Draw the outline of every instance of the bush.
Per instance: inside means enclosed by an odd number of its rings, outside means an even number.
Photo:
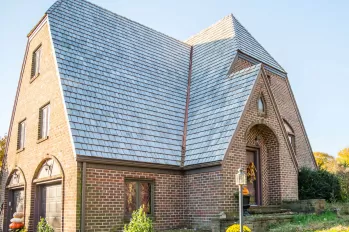
[[[141,208],[133,212],[131,220],[129,224],[124,226],[124,232],[152,232],[154,231],[151,219],[147,217],[145,212],[143,206]]]
[[[329,172],[325,170],[313,170],[306,168],[301,168],[298,178],[299,198],[300,200],[311,199],[324,199],[329,202],[338,201],[342,200],[341,195],[340,180],[336,175]]]
[[[345,169],[337,171],[336,175],[339,179],[341,192],[340,190],[341,197],[341,200],[345,202],[349,202],[349,171],[348,169]]]
[[[37,226],[37,232],[54,232],[54,230],[47,222],[45,218],[41,218]]]
[[[228,232],[239,232],[240,230],[240,226],[239,224],[235,224],[231,226],[225,231]],[[251,229],[250,229],[246,226],[244,224],[243,228],[243,232],[251,232]]]

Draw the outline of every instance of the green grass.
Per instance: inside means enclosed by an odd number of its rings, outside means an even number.
[[[328,211],[320,215],[312,214],[298,214],[293,217],[292,222],[284,224],[274,225],[268,230],[271,232],[337,232],[342,231],[349,232],[349,216],[342,216],[338,217],[336,213]]]

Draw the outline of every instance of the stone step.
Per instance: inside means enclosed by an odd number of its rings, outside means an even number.
[[[272,205],[268,206],[251,206],[248,210],[249,213],[252,214],[280,214],[290,212],[290,210],[288,209],[282,209],[281,206],[277,205]]]

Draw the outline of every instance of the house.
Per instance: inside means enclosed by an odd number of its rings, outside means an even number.
[[[1,200],[4,204],[1,220],[3,231],[7,231],[8,226],[14,212],[23,212],[25,226],[33,232],[40,218],[45,216],[56,231],[120,231],[132,212],[143,204],[147,213],[153,218],[157,230],[188,227],[197,228],[209,228],[211,219],[222,213],[237,210],[235,175],[239,167],[257,171],[255,177],[250,176],[248,187],[253,205],[278,205],[281,201],[298,199],[297,175],[300,167],[317,168],[303,123],[285,71],[239,22],[232,14],[184,41],[180,41],[83,0],[58,0],[46,13],[29,34],[8,135],[8,145],[3,166]]]

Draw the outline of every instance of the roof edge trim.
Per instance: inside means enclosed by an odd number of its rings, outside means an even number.
[[[59,89],[61,96],[63,107],[65,118],[65,120],[67,124],[69,132],[68,132],[70,139],[69,137],[72,146],[74,159],[75,157],[76,159],[76,153],[75,144],[73,138],[72,132],[68,115],[68,113],[65,99],[64,98],[64,94],[61,79],[57,61],[56,52],[51,32],[51,29],[48,17],[47,20],[48,26],[49,38],[51,43],[51,47],[53,52],[53,56],[55,68],[56,73],[58,80]]]

